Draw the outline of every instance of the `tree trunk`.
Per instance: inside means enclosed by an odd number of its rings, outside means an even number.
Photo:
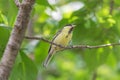
[[[31,13],[32,7],[33,5],[35,0],[23,0],[21,4],[19,1],[20,0],[16,0],[16,5],[17,5],[19,9],[16,21],[14,25],[14,29],[13,29],[10,37],[8,41],[8,43],[5,50],[2,58],[0,64],[0,80],[8,80],[8,78],[9,76],[15,61],[17,55],[20,48],[20,47],[25,35],[25,31],[26,31],[30,16],[30,11]],[[12,14],[11,15],[12,17]]]

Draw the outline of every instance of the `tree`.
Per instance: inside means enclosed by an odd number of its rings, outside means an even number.
[[[5,50],[3,56],[1,60],[0,67],[0,80],[8,80],[8,76],[9,76],[14,63],[19,50],[22,42],[24,38],[25,33],[29,19],[30,14],[32,7],[32,6],[34,2],[34,0],[23,0],[21,4],[18,0],[14,1],[16,2],[16,4],[19,8],[19,10],[16,22],[15,21],[14,30],[13,28],[12,33],[9,39]]]

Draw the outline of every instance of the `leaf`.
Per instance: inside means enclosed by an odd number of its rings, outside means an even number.
[[[14,0],[0,0],[0,10],[6,18],[7,22],[8,20],[8,25],[11,26],[13,26],[14,23],[17,15],[18,10],[16,4],[15,6]]]
[[[1,34],[0,35],[0,59],[3,53],[9,38],[10,32],[10,31],[9,27],[4,27],[6,26],[2,27],[4,26],[0,26],[0,33],[3,33]]]
[[[36,48],[35,51],[35,60],[38,64],[42,64],[43,60],[44,62],[45,56],[47,56],[48,52],[48,44],[43,42],[40,42]]]
[[[8,25],[8,22],[6,16],[2,14],[1,10],[0,13],[0,23]]]
[[[54,9],[48,2],[47,0],[36,0],[36,3],[40,5],[47,6],[48,6],[52,9]]]
[[[38,4],[48,6],[49,4],[47,0],[43,0],[39,1],[41,0],[36,0],[36,4],[37,2]]]
[[[33,61],[24,54],[26,53],[21,52],[20,56],[21,55],[22,62],[24,63],[24,67],[26,76],[25,75],[26,79],[24,80],[36,80],[37,76],[37,71],[38,73],[37,68]]]
[[[107,60],[110,53],[111,52],[109,48],[98,48],[100,49],[92,50],[87,50],[87,49],[83,52],[85,52],[83,55],[83,56],[88,68],[89,68],[90,71],[93,71],[98,68],[98,66],[102,65],[103,63],[104,65]]]
[[[20,54],[18,54],[14,65],[13,67],[13,71],[12,69],[9,79],[10,80],[24,80],[25,78],[25,76],[23,75],[25,75],[23,71],[23,62],[22,62]]]
[[[12,71],[11,75],[9,80],[36,80],[37,78],[38,71],[36,66],[33,61],[29,58],[27,56],[24,52],[20,51],[20,53],[17,57],[17,59]]]
[[[13,26],[17,15],[18,10],[16,5],[15,4],[13,0],[9,0],[8,3],[9,1],[8,5],[9,7],[7,12],[8,24],[9,26]]]

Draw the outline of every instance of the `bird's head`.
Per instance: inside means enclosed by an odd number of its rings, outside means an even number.
[[[68,24],[62,29],[69,32],[67,33],[71,33],[73,30],[75,26],[76,25]]]

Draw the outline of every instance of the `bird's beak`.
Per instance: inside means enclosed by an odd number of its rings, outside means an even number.
[[[67,33],[71,33],[76,25],[72,25],[70,28],[69,32]]]

